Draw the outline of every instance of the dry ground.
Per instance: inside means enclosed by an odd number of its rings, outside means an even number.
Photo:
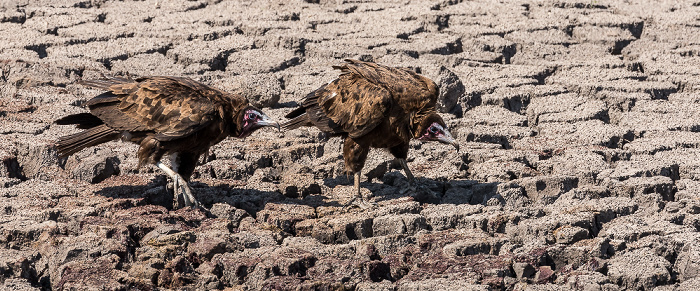
[[[0,285],[7,290],[204,290],[209,289],[390,290],[700,290],[700,2],[628,0],[459,1],[363,0],[220,1],[0,0]],[[76,130],[50,123],[58,117],[86,110],[79,106],[99,92],[74,84],[78,79],[112,75],[184,75],[227,90],[240,91],[279,121],[308,92],[333,79],[337,73],[330,68],[347,57],[412,68],[441,84],[440,108],[463,150],[459,153],[445,145],[413,143],[408,162],[419,179],[418,187],[411,191],[403,174],[385,151],[374,150],[365,169],[372,181],[362,182],[363,191],[371,191],[379,207],[364,211],[340,207],[350,198],[351,188],[343,174],[339,139],[328,139],[313,128],[280,133],[264,129],[244,141],[231,138],[217,145],[196,172],[193,188],[210,213],[190,209],[172,210],[164,176],[152,167],[136,169],[135,145],[113,142],[84,151],[64,161],[57,161],[53,144],[58,137]]]

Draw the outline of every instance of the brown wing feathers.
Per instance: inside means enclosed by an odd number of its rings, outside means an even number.
[[[91,87],[104,90],[110,90],[110,87],[114,85],[134,82],[134,80],[126,78],[118,77],[109,77],[103,76],[103,79],[87,80],[81,80],[77,82],[80,84]]]
[[[366,134],[380,124],[403,90],[396,89],[393,87],[401,87],[401,83],[405,83],[404,79],[412,76],[402,70],[354,60],[346,60],[347,63],[333,68],[341,70],[341,74],[337,79],[306,96],[300,108],[291,112],[286,118],[293,118],[282,126],[289,129],[312,125],[325,132],[334,133],[344,133],[351,137],[358,137]],[[399,85],[390,85],[391,81]]]
[[[141,78],[136,80],[116,77],[110,77],[106,79],[81,81],[78,83],[108,91],[87,101],[85,105],[89,108],[90,113],[83,113],[67,116],[56,121],[55,124],[76,124],[83,132],[60,138],[57,145],[60,156],[67,156],[88,147],[118,138],[122,132],[152,132],[157,140],[166,141],[187,136],[205,127],[216,117],[218,112],[214,107],[212,101],[202,94],[220,95],[224,93],[186,78],[162,77]],[[247,103],[232,98],[231,103]]]

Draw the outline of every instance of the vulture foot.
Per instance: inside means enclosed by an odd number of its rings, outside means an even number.
[[[181,197],[184,202],[185,206],[190,206],[196,208],[200,208],[200,203],[196,199],[192,193],[192,191],[188,184],[181,175],[180,175],[165,165],[159,162],[155,165],[162,170],[172,179],[173,183],[173,191],[178,194],[174,195],[174,204],[178,209],[182,206],[179,202]]]
[[[371,194],[367,197],[363,197],[360,187],[360,178],[361,180],[360,172],[354,172],[354,191],[356,195],[350,202],[346,204],[345,208],[348,209],[355,207],[358,207],[363,210],[366,210],[377,206],[377,204],[368,200],[371,199]]]
[[[409,168],[405,159],[400,159],[402,158],[398,159],[398,160],[403,169],[410,184],[413,185],[415,184],[415,178]]]

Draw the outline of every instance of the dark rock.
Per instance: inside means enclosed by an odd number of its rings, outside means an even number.
[[[68,157],[64,168],[71,173],[73,178],[91,183],[99,183],[111,176],[120,174],[120,160],[115,154],[108,150],[96,150],[90,149]]]

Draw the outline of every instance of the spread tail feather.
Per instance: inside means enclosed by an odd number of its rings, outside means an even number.
[[[98,126],[103,124],[104,122],[97,117],[89,113],[82,113],[76,114],[66,116],[53,122],[59,125],[70,125],[75,124],[77,128],[82,129],[87,129]]]
[[[72,135],[64,136],[59,139],[56,145],[59,158],[67,157],[85,148],[100,144],[109,141],[116,139],[119,135],[119,132],[114,130],[103,124],[102,124]]]
[[[296,117],[282,124],[281,127],[286,130],[290,130],[305,126],[309,126],[313,125],[309,119],[307,114],[303,114],[301,115]]]
[[[129,78],[115,77],[111,77],[103,76],[103,79],[87,80],[81,80],[76,83],[100,89],[108,90],[113,85],[133,82],[133,80]]]

